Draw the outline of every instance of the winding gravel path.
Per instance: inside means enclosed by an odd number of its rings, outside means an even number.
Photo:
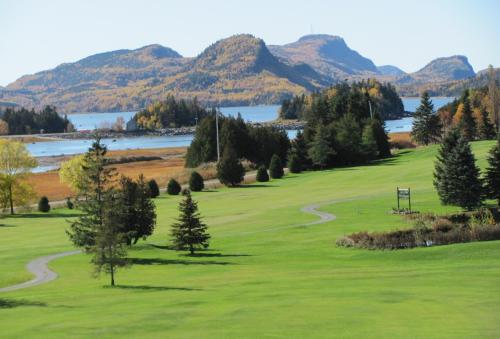
[[[0,288],[0,292],[8,292],[35,286],[46,283],[53,280],[57,278],[57,273],[49,269],[47,265],[51,261],[63,257],[80,253],[82,252],[79,250],[74,250],[46,256],[35,259],[26,265],[27,270],[35,275],[35,278],[29,281],[22,283],[2,288]]]
[[[319,217],[321,219],[314,221],[303,225],[312,225],[319,224],[335,220],[336,216],[332,214],[316,210],[322,206],[321,204],[312,204],[307,206],[306,206],[301,209],[302,212],[307,213],[313,214]]]

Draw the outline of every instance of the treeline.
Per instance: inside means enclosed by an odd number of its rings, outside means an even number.
[[[424,145],[439,141],[450,131],[454,129],[458,129],[467,141],[495,139],[496,134],[495,121],[498,115],[499,105],[498,100],[492,99],[492,91],[487,87],[477,89],[465,90],[460,97],[439,109],[436,113],[432,102],[427,92],[422,93],[421,103],[414,115],[414,121],[412,131],[412,138],[417,142]]]
[[[18,135],[23,134],[48,133],[56,133],[69,132],[74,130],[74,127],[68,119],[66,115],[63,117],[58,114],[56,108],[53,106],[47,106],[42,110],[37,113],[34,109],[30,110],[23,108],[17,110],[13,108],[7,108],[2,114],[0,122],[0,134]]]
[[[176,100],[171,94],[164,101],[160,101],[150,105],[145,109],[138,112],[134,118],[137,122],[139,127],[151,130],[163,128],[171,128],[187,126],[193,126],[204,118],[210,114],[215,115],[214,111],[211,111],[206,109],[200,105],[196,98],[192,100]]]
[[[378,114],[382,119],[399,118],[404,114],[404,106],[394,87],[390,83],[384,84],[372,79],[365,81],[357,82],[350,85],[346,82],[341,83],[326,90],[306,96],[302,95],[289,99],[283,101],[279,115],[283,119],[290,119],[311,120],[326,111],[333,115],[332,119],[337,118],[347,111],[356,116],[363,115],[371,104],[373,113]]]
[[[268,166],[272,156],[276,154],[285,159],[290,146],[290,142],[285,131],[271,127],[255,126],[244,122],[240,115],[237,117],[219,117],[219,136],[221,156],[227,148],[231,148],[234,152],[236,157],[246,159],[256,164]],[[188,149],[186,157],[186,167],[195,167],[203,163],[209,162],[217,160],[217,146],[215,114],[206,117],[198,124],[193,141]]]

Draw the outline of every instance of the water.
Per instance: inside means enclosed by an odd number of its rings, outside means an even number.
[[[109,150],[119,150],[149,148],[180,147],[189,146],[192,140],[192,135],[186,135],[182,136],[152,136],[128,137],[113,139],[103,139],[103,143],[107,145]],[[44,156],[65,155],[70,155],[83,153],[87,151],[91,144],[92,140],[60,140],[62,141],[42,142],[38,142],[27,145],[28,150],[36,157]],[[111,124],[116,121],[117,117],[121,117],[127,122],[136,112],[118,112],[116,113],[84,113],[68,115],[68,117],[78,130],[92,130],[104,124]],[[268,105],[266,106],[251,106],[229,107],[220,108],[223,114],[229,116],[235,116],[240,113],[245,121],[260,122],[273,120],[278,117],[279,105]],[[390,132],[400,132],[411,131],[413,118],[408,117],[402,119],[386,121],[386,129]],[[403,103],[406,111],[414,112],[420,103],[420,98],[403,98]],[[436,110],[454,99],[449,97],[437,97],[432,99]],[[41,166],[35,171],[45,171],[54,168],[50,166]],[[293,130],[288,132],[289,138],[294,138],[297,132]]]

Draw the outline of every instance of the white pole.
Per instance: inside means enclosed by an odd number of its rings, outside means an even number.
[[[372,110],[371,101],[369,100],[368,99],[370,112],[371,119],[373,119],[373,115]]]
[[[216,133],[217,151],[217,162],[220,162],[220,152],[219,139],[219,135],[218,120],[219,110],[217,106],[216,113]]]

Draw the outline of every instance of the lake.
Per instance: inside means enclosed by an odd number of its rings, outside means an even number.
[[[182,136],[152,136],[128,137],[113,139],[103,139],[103,143],[107,145],[109,150],[119,150],[149,148],[180,147],[189,146],[192,139],[192,135],[186,135]],[[27,147],[34,157],[60,155],[70,155],[84,153],[91,146],[91,140],[60,140],[62,141],[44,142],[39,142],[27,144]],[[78,130],[92,130],[100,126],[113,123],[118,117],[122,117],[127,122],[136,112],[117,112],[115,113],[81,113],[68,115],[69,120],[73,123]],[[221,114],[235,116],[240,113],[245,121],[261,122],[273,120],[277,118],[280,105],[264,105],[259,106],[225,107],[221,108]],[[409,117],[401,119],[386,121],[386,129],[390,132],[401,132],[410,131],[412,127],[413,118]],[[406,111],[414,112],[420,103],[420,98],[403,98],[403,103]],[[451,97],[436,97],[432,99],[436,110],[454,99]],[[290,138],[294,138],[297,132],[292,130],[287,132]],[[51,169],[47,167],[39,167],[36,171],[45,171]]]

